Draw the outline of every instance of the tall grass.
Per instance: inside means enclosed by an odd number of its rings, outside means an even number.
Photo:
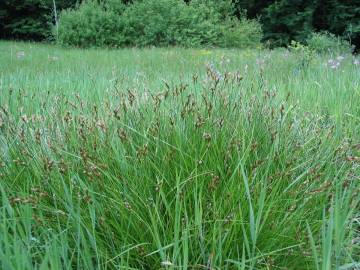
[[[0,195],[0,264],[2,269],[338,269],[359,269],[359,186],[360,160],[359,133],[360,109],[359,88],[360,68],[348,54],[334,70],[328,63],[329,58],[335,59],[337,55],[315,55],[310,59],[299,53],[284,51],[261,51],[158,49],[109,51],[93,50],[64,50],[53,46],[1,42],[0,92]]]

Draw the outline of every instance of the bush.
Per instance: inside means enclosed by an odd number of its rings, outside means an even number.
[[[199,29],[201,25],[208,23],[211,25],[211,30],[206,30],[205,28],[201,31],[203,38],[207,41],[203,44],[209,44],[221,47],[240,48],[257,47],[261,46],[262,32],[260,23],[256,20],[249,20],[245,18],[245,14],[241,16],[244,17],[240,20],[233,16],[235,9],[232,1],[225,0],[219,1],[205,0],[193,0],[190,4],[197,12],[200,23],[197,23],[195,29]],[[208,33],[213,33],[212,38],[209,37]],[[208,35],[204,35],[205,32]]]
[[[110,5],[106,6],[93,1],[89,1],[82,4],[76,9],[72,9],[63,11],[60,16],[58,35],[57,39],[60,44],[82,47],[90,47],[94,46],[99,47],[105,46],[112,47],[122,45],[124,41],[123,30],[123,25],[120,19],[120,16],[112,10]]]
[[[96,1],[85,2],[76,9],[65,11],[61,13],[58,39],[61,44],[83,47],[95,46],[99,47],[104,46],[110,47],[129,46],[177,46],[190,47],[213,46],[242,48],[252,46],[259,46],[261,37],[261,27],[257,21],[243,19],[239,20],[231,16],[233,7],[230,0],[216,1],[212,0],[202,1],[195,0],[187,4],[181,0],[150,0],[136,1],[126,6],[121,1],[109,0],[100,4]]]
[[[191,27],[191,18],[186,14],[187,6],[183,1],[173,0],[148,0],[146,1],[138,1],[128,7],[123,14],[122,19],[125,26],[124,29],[124,34],[126,37],[126,45],[135,46],[143,46],[156,45],[161,46],[176,45],[179,40],[181,41],[183,29],[187,27]]]
[[[351,53],[353,49],[350,43],[347,41],[338,37],[333,34],[327,32],[323,32],[321,33],[312,33],[308,38],[306,41],[309,48],[319,53],[337,52],[338,53]]]
[[[261,24],[256,20],[249,20],[244,18],[240,20],[230,20],[223,28],[223,34],[224,36],[222,40],[223,44],[222,43],[223,47],[242,48],[257,48],[261,46],[262,32]]]

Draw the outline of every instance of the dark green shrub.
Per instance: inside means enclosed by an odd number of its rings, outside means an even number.
[[[154,45],[161,46],[176,45],[178,40],[181,39],[183,28],[187,27],[190,22],[190,17],[186,12],[187,6],[183,1],[175,0],[149,0],[145,1],[138,1],[128,7],[122,15],[122,20],[124,24],[124,34],[126,37],[126,45],[135,46],[145,46]]]
[[[261,28],[257,21],[244,19],[239,20],[231,16],[233,8],[230,0],[215,1],[211,0],[202,1],[194,0],[188,4],[181,0],[149,0],[135,1],[131,4],[125,6],[121,1],[110,0],[100,3],[93,1],[83,3],[76,9],[61,12],[58,39],[61,44],[83,47],[96,46],[118,47],[123,46],[177,46],[190,47],[213,46],[242,48],[252,46],[259,46],[261,37]]]
[[[120,16],[110,8],[112,6],[105,6],[104,4],[100,4],[94,1],[89,1],[82,4],[76,9],[72,9],[64,11],[61,14],[59,24],[58,40],[60,44],[82,47],[90,47],[94,46],[98,47],[105,46],[111,47],[120,46],[124,43],[123,26]]]
[[[184,30],[184,35],[187,39],[191,38],[188,45],[222,46],[224,45],[224,30],[227,26],[227,21],[233,16],[231,16],[234,12],[234,8],[231,0],[220,0],[216,1],[212,0],[192,0],[190,3],[188,8],[192,17],[191,26]]]
[[[249,20],[245,18],[240,20],[236,19],[229,20],[223,27],[223,37],[221,40],[223,47],[238,48],[257,48],[261,47],[262,31],[260,23],[256,20]]]
[[[225,0],[221,1],[222,5],[212,0],[202,1],[191,1],[188,6],[183,0],[145,0],[143,1],[137,1],[126,9],[122,17],[125,25],[125,35],[127,39],[127,44],[134,46],[147,46],[151,45],[162,46],[169,46],[175,45],[187,47],[210,46],[214,46],[218,45],[221,38],[221,25],[229,12],[230,5],[225,3],[231,3],[231,1]]]

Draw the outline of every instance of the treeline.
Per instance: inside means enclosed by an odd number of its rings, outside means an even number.
[[[52,0],[0,0],[0,39],[34,40],[38,41],[51,38],[51,31],[52,27],[55,22],[54,10],[54,2],[58,12],[68,8],[74,8],[80,2],[76,0]]]
[[[292,40],[304,42],[315,32],[327,31],[348,40],[355,45],[360,46],[360,0],[183,0],[109,0],[80,2],[80,0],[1,0],[0,5],[0,38],[7,39],[43,40],[57,38],[61,43],[78,46],[145,46],[149,45],[214,46],[234,47],[255,46],[259,40],[271,47],[288,45]],[[59,28],[54,28],[56,18],[55,11],[59,14]]]
[[[260,16],[260,20],[263,26],[264,34],[264,40],[271,42],[276,46],[288,45],[292,39],[303,43],[312,32],[326,31],[342,37],[359,46],[360,44],[360,0],[269,0],[265,1],[251,0],[238,0],[237,3],[238,10],[242,8],[246,9],[250,18],[254,18]]]

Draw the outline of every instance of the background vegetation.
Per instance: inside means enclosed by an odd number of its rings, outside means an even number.
[[[65,11],[61,14],[58,36],[58,41],[65,45],[72,45],[81,47],[98,46],[122,47],[145,46],[174,46],[193,47],[206,46],[229,47],[259,47],[262,35],[260,24],[254,20],[250,21],[244,18],[240,20],[229,15],[233,10],[232,4],[228,1],[220,1],[216,5],[212,2],[193,1],[188,4],[182,1],[174,0],[148,0],[146,1],[139,1],[127,6],[121,5],[117,2],[110,2],[99,4],[95,2],[87,2],[80,5],[77,9]]]
[[[90,1],[85,2],[73,0],[55,0],[58,11],[61,28],[60,43],[79,46],[124,46],[165,45],[198,46],[244,47],[256,44],[260,37],[259,27],[254,19],[260,22],[263,34],[262,41],[270,47],[289,45],[292,40],[305,43],[313,32],[328,32],[347,40],[351,44],[359,46],[360,42],[360,0],[343,1],[335,0],[277,0],[259,1],[231,0],[227,1],[201,0],[167,0],[156,1],[150,0],[128,1],[114,0],[103,0],[100,4]],[[55,22],[53,0],[32,0],[20,1],[5,0],[0,2],[0,38],[33,39],[37,40],[52,39],[51,27]],[[170,13],[164,12],[165,8],[160,8],[160,2],[163,7],[168,6]],[[76,33],[66,33],[74,26]],[[70,15],[76,15],[82,18],[81,22]],[[75,9],[71,11],[59,12],[69,8]],[[165,39],[159,33],[168,35]],[[74,39],[78,36],[82,37],[78,40]],[[133,31],[139,31],[141,36]]]

